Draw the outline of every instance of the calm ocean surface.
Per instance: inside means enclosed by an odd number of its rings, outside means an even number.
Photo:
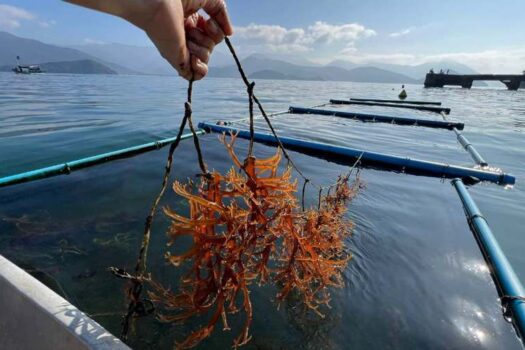
[[[449,181],[363,168],[361,177],[366,187],[350,207],[349,214],[357,226],[348,244],[355,256],[345,273],[347,288],[333,291],[332,308],[322,320],[288,304],[277,310],[273,301],[274,288],[254,288],[252,295],[254,306],[253,340],[246,349],[390,349],[522,349],[511,325],[504,320],[494,284],[466,221],[459,199]],[[105,271],[110,265],[131,269],[136,258],[144,219],[159,188],[167,149],[41,181],[0,189],[0,252],[55,290],[114,333],[119,334],[121,316],[126,307],[123,283]],[[0,177],[175,135],[183,112],[186,83],[175,77],[137,76],[38,75],[22,76],[0,72]],[[420,86],[408,86],[409,99],[439,101],[453,109],[449,119],[466,123],[464,134],[491,165],[517,176],[517,184],[511,189],[484,182],[469,189],[523,283],[525,278],[525,89],[513,93],[502,88],[450,89],[424,89]],[[472,167],[472,161],[451,131],[382,124],[368,124],[330,117],[295,115],[282,115],[273,122],[282,135],[411,157]],[[260,80],[255,89],[269,111],[279,111],[292,106],[312,106],[336,98],[362,97],[395,98],[400,86],[385,84],[277,81]],[[193,109],[195,121],[241,118],[247,115],[245,88],[238,79],[209,79],[195,84]],[[130,345],[138,349],[169,349],[198,324],[198,320],[181,325],[164,325],[150,318],[140,320]],[[149,266],[155,277],[174,287],[181,272],[164,264],[166,218],[160,213],[155,223]],[[292,152],[299,166],[318,183],[331,184],[347,167]],[[172,179],[184,180],[199,172],[192,141],[184,141],[176,152]],[[210,167],[223,171],[232,165],[216,135],[201,137],[205,159]],[[390,110],[377,107],[351,106],[337,109],[437,119],[439,115],[400,109]],[[212,337],[201,344],[201,348],[229,348],[236,332],[222,332],[219,326]],[[170,190],[162,202],[176,208],[182,204]],[[273,148],[256,144],[256,155],[271,155]],[[240,139],[237,144],[239,154],[246,153],[247,143]],[[307,194],[310,205],[317,201],[313,189]],[[233,318],[233,327],[243,321]]]

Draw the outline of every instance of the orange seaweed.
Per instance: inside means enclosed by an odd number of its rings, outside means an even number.
[[[347,204],[357,192],[355,185],[350,188],[348,176],[339,178],[334,191],[323,198],[319,209],[300,210],[296,195],[298,182],[292,179],[292,171],[289,167],[280,173],[278,169],[282,158],[280,148],[273,157],[259,160],[251,156],[241,162],[234,152],[235,134],[228,143],[223,135],[222,140],[234,164],[233,168],[224,175],[214,172],[202,178],[199,186],[174,182],[173,190],[189,203],[189,217],[182,216],[168,207],[163,210],[172,221],[168,231],[169,245],[174,245],[181,236],[191,236],[193,244],[190,249],[179,255],[166,254],[167,261],[175,267],[189,261],[191,267],[181,279],[178,291],[174,292],[150,280],[153,290],[149,294],[152,301],[162,306],[167,311],[158,317],[165,322],[181,322],[195,316],[210,314],[207,324],[191,333],[186,339],[177,344],[177,348],[191,348],[210,335],[221,319],[224,330],[229,330],[228,315],[243,311],[245,320],[243,328],[234,340],[234,348],[250,342],[249,331],[253,316],[249,287],[256,281],[260,284],[275,283],[279,288],[277,299],[282,302],[292,291],[300,295],[304,304],[321,316],[320,305],[328,305],[330,298],[329,287],[343,287],[342,273],[351,257],[345,250],[344,240],[352,232],[352,224],[345,216]]]

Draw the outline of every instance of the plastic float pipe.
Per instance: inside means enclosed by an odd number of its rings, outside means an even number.
[[[525,339],[525,301],[518,299],[525,297],[525,289],[518,278],[511,265],[504,254],[485,219],[463,183],[460,179],[454,179],[452,183],[456,190],[463,204],[469,224],[487,263],[490,267],[493,277],[502,295],[502,299],[509,308],[512,313],[513,322],[521,337],[522,341]]]
[[[419,119],[404,117],[398,117],[379,115],[337,111],[316,109],[297,107],[289,107],[289,113],[294,114],[313,114],[331,116],[364,121],[387,123],[402,125],[419,126],[423,127],[447,129],[451,131],[454,127],[461,130],[465,127],[463,123],[447,122],[449,121],[431,120]]]
[[[361,157],[361,163],[376,164],[383,168],[398,170],[418,174],[440,177],[453,178],[457,177],[464,178],[475,178],[481,181],[488,181],[501,184],[515,184],[515,176],[503,173],[470,168],[408,158],[338,146],[285,137],[280,137],[281,141],[286,148],[324,159],[332,159],[348,164],[352,164],[357,158]],[[239,138],[249,139],[250,135],[249,131],[236,129],[207,123],[200,123],[198,127],[208,132],[225,133],[231,132],[238,133]],[[255,141],[276,146],[278,143],[273,135],[262,133],[255,133],[254,140]]]
[[[488,164],[484,159],[477,151],[474,147],[462,133],[456,128],[452,128],[457,137],[457,139],[461,146],[468,152],[471,157],[476,163],[477,164],[483,167],[489,166],[488,165]],[[441,112],[441,115],[444,121],[447,121],[447,118],[445,114]]]
[[[159,149],[175,142],[176,137],[172,137],[154,142],[147,143],[127,148],[114,151],[72,161],[34,170],[18,174],[0,178],[0,187],[6,187],[12,185],[28,182],[59,175],[68,174],[72,171],[93,166],[111,161],[125,158],[151,151]],[[189,139],[193,136],[190,132],[181,136],[181,140]],[[199,129],[196,134],[201,135],[206,133]]]
[[[376,106],[380,106],[392,108],[400,108],[416,110],[427,111],[437,113],[445,112],[443,113],[450,114],[450,108],[436,107],[427,106],[411,105],[407,105],[387,103],[370,102],[366,101],[339,100],[331,99],[330,103],[334,104],[347,105],[355,105]]]
[[[388,103],[404,104],[423,105],[434,105],[441,106],[442,103],[440,102],[417,101],[403,100],[396,100],[376,99],[356,98],[350,98],[351,101],[373,102]]]
[[[488,166],[488,164],[484,159],[477,151],[471,143],[455,128],[453,129],[455,133],[456,133],[458,142],[460,143],[465,150],[469,153],[471,157],[478,165],[483,166],[483,167]]]

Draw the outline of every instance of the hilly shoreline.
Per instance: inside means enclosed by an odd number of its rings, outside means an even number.
[[[5,32],[0,32],[0,71],[10,71],[16,64],[16,57],[21,56],[21,64],[38,64],[46,71],[50,73],[91,74],[132,74],[155,75],[172,75],[176,74],[172,67],[161,57],[154,47],[141,47],[119,44],[97,44],[75,45],[71,47],[63,47],[44,43],[36,40],[24,38]],[[362,65],[342,60],[337,60],[324,65],[305,62],[296,63],[259,54],[253,54],[241,60],[248,75],[254,79],[329,81],[411,84],[421,84],[426,73],[431,68],[448,67],[454,72],[468,74],[478,73],[468,67],[455,62],[434,62],[413,66],[386,64],[381,63]],[[209,77],[222,78],[238,78],[238,71],[231,58],[219,51],[215,52],[210,63]]]

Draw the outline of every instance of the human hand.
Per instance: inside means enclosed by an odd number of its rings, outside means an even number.
[[[146,10],[139,13],[130,13],[128,20],[144,30],[156,46],[163,57],[186,79],[194,78],[196,80],[202,79],[208,72],[208,63],[214,47],[224,39],[224,35],[233,35],[233,29],[229,19],[224,0],[142,0]],[[211,17],[207,20],[197,12],[202,9]]]
[[[214,47],[223,40],[225,35],[232,35],[233,31],[224,0],[114,0],[110,1],[104,0],[65,0],[73,3],[105,12],[121,17],[145,31],[162,55],[178,72],[183,78],[198,80],[203,78],[208,72],[208,63]],[[211,17],[206,19],[198,13],[201,8]]]

